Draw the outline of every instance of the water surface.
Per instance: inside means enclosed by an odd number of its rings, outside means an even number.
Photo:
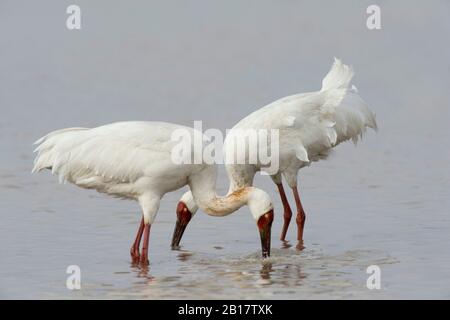
[[[65,29],[65,9],[70,2],[35,2],[3,1],[0,7],[0,240],[0,298],[129,299],[193,299],[224,298],[247,299],[450,298],[450,223],[449,120],[450,46],[447,40],[450,31],[449,4],[445,1],[385,3],[382,7],[383,30],[369,31],[365,26],[365,9],[371,2],[325,3],[315,1],[274,3],[269,1],[212,3],[167,1],[155,3],[141,1],[131,8],[122,2],[79,1],[83,14],[82,30],[74,33]],[[299,178],[300,191],[307,215],[304,251],[295,250],[295,223],[289,229],[287,244],[277,241],[282,223],[282,208],[274,186],[268,177],[257,176],[255,184],[270,193],[276,205],[272,239],[273,253],[269,260],[261,262],[258,232],[247,207],[226,218],[212,218],[199,211],[187,229],[179,251],[169,250],[177,201],[185,189],[167,195],[162,202],[150,239],[150,270],[143,270],[130,264],[129,250],[141,216],[137,203],[117,200],[69,185],[60,185],[48,172],[31,176],[33,141],[49,131],[67,126],[94,126],[121,120],[160,120],[191,125],[193,120],[203,120],[205,128],[228,129],[246,114],[284,95],[318,89],[334,55],[353,65],[356,71],[355,83],[378,117],[379,133],[369,132],[356,148],[351,144],[340,145],[330,159],[301,170]],[[68,265],[79,265],[82,273],[82,290],[72,291],[65,287]],[[372,264],[381,268],[381,290],[368,290],[366,268]],[[222,169],[217,192],[224,194],[228,187]]]

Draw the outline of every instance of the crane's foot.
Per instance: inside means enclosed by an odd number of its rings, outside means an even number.
[[[131,258],[133,263],[137,263],[141,260],[140,259],[139,249],[138,249],[133,246],[130,250],[130,252]]]
[[[142,267],[146,267],[150,264],[149,263],[148,257],[141,257],[139,261],[140,266]]]
[[[283,249],[288,249],[292,247],[292,246],[289,241],[285,240],[280,241],[282,242],[281,247]]]
[[[296,246],[296,249],[300,251],[304,250],[305,248],[303,240],[300,241],[299,240]]]

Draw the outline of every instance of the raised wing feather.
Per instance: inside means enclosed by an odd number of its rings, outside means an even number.
[[[171,133],[179,126],[162,123],[130,122],[123,122],[90,129],[66,129],[53,132],[36,142],[41,144],[34,150],[38,153],[33,171],[39,171],[46,168],[51,169],[53,173],[58,175],[61,182],[66,180],[86,188],[93,188],[101,190],[108,182],[123,183],[131,183],[146,174],[146,168],[156,169],[157,165],[148,166],[159,162],[167,163],[170,158],[170,152],[174,143],[171,139]]]

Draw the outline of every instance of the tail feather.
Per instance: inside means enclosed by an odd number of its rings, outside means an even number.
[[[87,130],[87,128],[68,128],[54,131],[37,140],[34,144],[39,146],[33,151],[38,153],[34,161],[34,166],[32,170],[32,173],[38,172],[44,169],[52,169],[53,174],[57,169],[61,162],[61,157],[63,157],[66,151],[75,143],[77,143],[76,139],[71,142],[70,141],[73,136],[73,133],[83,130]]]
[[[73,127],[71,128],[67,128],[53,131],[42,137],[36,141],[35,140],[34,145],[38,145],[42,143],[46,140],[47,140],[56,135],[66,132],[81,130],[85,130],[88,128],[78,127]],[[37,150],[36,148],[35,152]]]
[[[342,63],[339,59],[335,58],[335,60],[330,70],[327,75],[323,78],[322,83],[322,87],[320,91],[325,98],[325,100],[322,106],[322,113],[334,114],[335,108],[339,106],[349,90],[350,83],[354,75],[354,73],[351,67]]]
[[[330,70],[323,80],[321,91],[323,93],[325,101],[322,107],[322,112],[331,116],[335,122],[334,128],[337,134],[336,144],[347,140],[351,140],[355,143],[361,138],[367,127],[377,130],[377,125],[374,114],[360,96],[355,86],[351,85],[351,81],[354,75],[353,69],[336,58]]]
[[[330,70],[327,75],[323,78],[321,91],[336,89],[348,89],[349,85],[354,75],[353,67],[343,64],[339,59],[335,58],[334,62]]]

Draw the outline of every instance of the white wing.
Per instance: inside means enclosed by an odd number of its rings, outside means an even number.
[[[84,188],[94,188],[101,192],[112,193],[120,193],[120,185],[133,183],[145,175],[152,176],[152,172],[159,176],[164,171],[170,172],[171,166],[175,166],[170,160],[170,153],[175,142],[171,141],[171,133],[178,128],[192,129],[171,124],[154,122],[121,122],[91,129],[81,128],[66,129],[55,131],[35,142],[40,145],[35,150],[38,154],[35,160],[33,172],[39,171],[43,169],[51,169],[53,174],[58,174],[60,182],[68,181]]]
[[[233,129],[256,129],[279,130],[279,147],[280,155],[294,153],[298,159],[304,162],[309,162],[309,154],[315,148],[330,148],[335,144],[337,136],[336,132],[334,128],[335,122],[332,114],[327,109],[323,108],[326,94],[308,93],[298,95],[290,96],[280,99],[254,112],[247,117],[241,120]],[[227,138],[226,147],[229,142]]]
[[[355,87],[349,88],[354,71],[336,58],[333,66],[324,79],[321,91],[289,96],[278,100],[254,112],[239,122],[233,129],[248,129],[252,128],[265,129],[278,129],[280,133],[280,154],[294,152],[301,161],[308,162],[310,155],[318,159],[338,143],[351,139],[355,142],[365,131],[366,127],[376,128],[375,116],[359,96]]]

